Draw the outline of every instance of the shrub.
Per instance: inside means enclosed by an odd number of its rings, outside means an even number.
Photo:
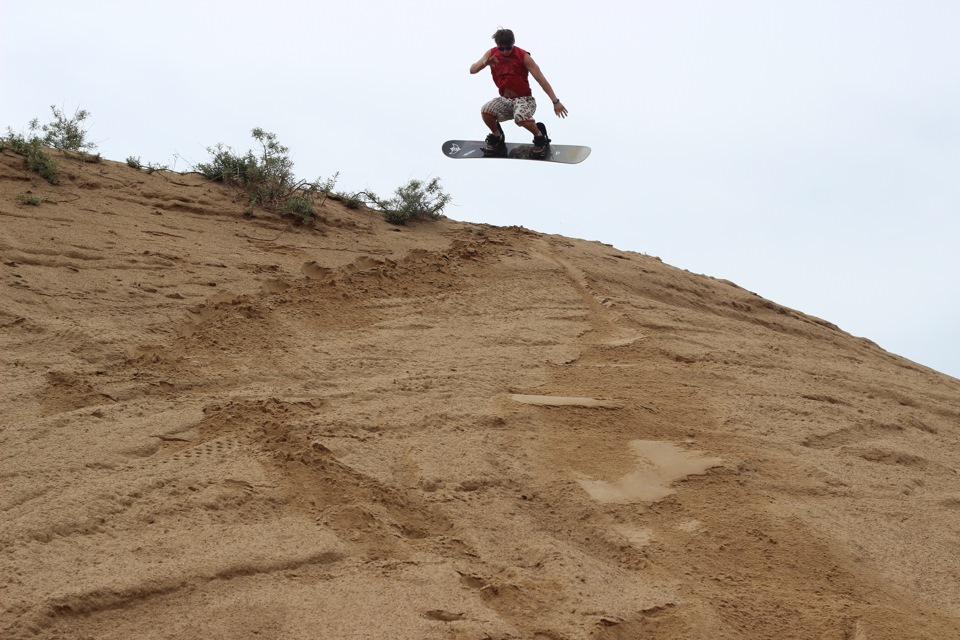
[[[197,165],[197,170],[212,180],[220,180],[226,183],[239,185],[246,189],[255,204],[271,210],[282,210],[286,200],[301,186],[296,180],[292,172],[293,163],[288,156],[289,149],[281,145],[274,134],[256,128],[250,133],[261,145],[260,153],[256,154],[251,150],[242,155],[235,154],[232,149],[221,144],[207,150],[213,155],[211,163]]]
[[[44,150],[43,140],[34,133],[28,137],[14,131],[8,127],[6,136],[0,139],[0,150],[9,149],[23,156],[28,169],[38,174],[50,183],[59,184],[59,173],[55,160]],[[38,126],[36,119],[30,123],[30,132],[35,132]]]
[[[256,164],[256,160],[251,151],[245,156],[235,155],[231,149],[221,144],[206,150],[213,155],[210,163],[200,163],[194,168],[211,180],[239,184],[246,187],[252,179],[252,171]]]
[[[287,199],[281,208],[280,213],[285,216],[292,216],[298,218],[300,222],[306,223],[314,214],[312,201],[308,198],[300,195],[296,195]]]
[[[393,198],[386,200],[373,196],[371,198],[378,208],[382,210],[385,219],[392,224],[404,225],[411,220],[420,219],[436,219],[441,217],[443,209],[448,205],[452,197],[441,189],[439,178],[434,178],[428,183],[418,180],[412,180],[405,185],[397,188]]]
[[[359,209],[362,203],[362,201],[355,195],[349,195],[340,193],[342,194],[337,194],[343,205],[350,209]]]
[[[34,195],[29,195],[25,193],[18,195],[17,200],[21,204],[33,206],[39,206],[41,203],[41,198]]]
[[[145,167],[141,167],[149,174],[152,174],[157,171],[168,171],[169,167],[168,165],[150,162]]]
[[[59,175],[56,163],[48,153],[44,151],[44,147],[53,147],[66,153],[77,152],[83,154],[96,148],[95,144],[86,140],[87,133],[82,124],[90,115],[87,110],[77,109],[72,117],[68,118],[61,109],[51,106],[54,118],[52,122],[41,126],[36,118],[29,123],[29,134],[16,133],[8,127],[6,136],[0,139],[0,149],[8,148],[24,156],[28,169],[35,172],[52,184],[59,183]]]
[[[82,124],[91,114],[86,110],[78,108],[72,117],[67,118],[63,112],[52,105],[51,107],[54,117],[53,121],[39,128],[44,132],[43,143],[47,146],[52,147],[68,153],[73,151],[85,153],[95,150],[97,145],[86,140],[87,133]],[[35,129],[36,120],[34,120],[31,128]]]
[[[321,195],[321,207],[324,198],[331,192],[336,182],[337,175],[325,181],[310,182],[296,179],[293,170],[293,163],[289,156],[289,149],[278,142],[276,135],[255,127],[250,134],[260,144],[260,149],[256,154],[252,149],[243,154],[237,154],[230,147],[220,144],[206,149],[212,156],[210,162],[197,164],[195,169],[210,179],[239,187],[247,193],[250,207],[257,206],[286,215],[298,216],[303,223],[315,215],[314,210],[315,198]]]
[[[139,157],[129,156],[126,160],[126,164],[130,167],[139,170],[143,168],[143,166]]]

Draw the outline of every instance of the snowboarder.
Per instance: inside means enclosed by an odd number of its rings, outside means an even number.
[[[481,113],[484,122],[492,133],[487,136],[483,155],[505,155],[506,149],[504,133],[499,123],[511,119],[534,135],[531,157],[542,159],[546,156],[550,141],[542,124],[534,121],[536,102],[532,94],[528,76],[532,75],[552,101],[555,114],[563,119],[569,112],[559,100],[537,64],[528,52],[515,45],[515,38],[512,30],[500,28],[492,37],[497,46],[485,52],[481,58],[470,67],[470,73],[475,74],[489,66],[495,83],[499,90],[499,96],[483,105]]]

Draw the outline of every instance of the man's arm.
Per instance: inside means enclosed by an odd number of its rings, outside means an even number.
[[[470,67],[470,74],[475,74],[477,73],[487,66],[492,63],[491,50],[486,50],[482,57]]]
[[[553,103],[554,111],[557,116],[562,118],[568,116],[568,111],[558,99],[549,82],[547,81],[539,67],[529,54],[525,58],[524,63],[527,69],[551,100]]]

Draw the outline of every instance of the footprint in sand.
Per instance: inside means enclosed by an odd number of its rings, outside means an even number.
[[[277,294],[282,293],[290,289],[293,286],[281,279],[268,279],[261,284],[261,291],[267,294]]]
[[[302,264],[301,271],[308,279],[317,280],[321,280],[332,276],[334,272],[329,268],[321,266],[316,261],[313,261]]]
[[[671,485],[676,481],[692,475],[701,474],[710,468],[722,465],[723,461],[719,458],[705,457],[701,452],[689,451],[669,442],[634,440],[629,444],[638,458],[638,469],[612,482],[590,479],[580,479],[579,483],[591,498],[599,502],[622,504],[648,502],[655,502],[675,492]]]

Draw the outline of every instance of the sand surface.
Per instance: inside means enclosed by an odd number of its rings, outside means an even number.
[[[48,186],[9,151],[0,156],[0,634],[1,638],[406,639],[960,639],[960,381],[895,356],[826,322],[765,300],[735,285],[598,243],[447,220],[395,228],[370,211],[328,200],[316,229],[297,228],[264,212],[244,219],[242,197],[196,175],[148,174],[119,163],[62,162],[63,184]],[[22,193],[43,198],[39,207],[20,203]]]

